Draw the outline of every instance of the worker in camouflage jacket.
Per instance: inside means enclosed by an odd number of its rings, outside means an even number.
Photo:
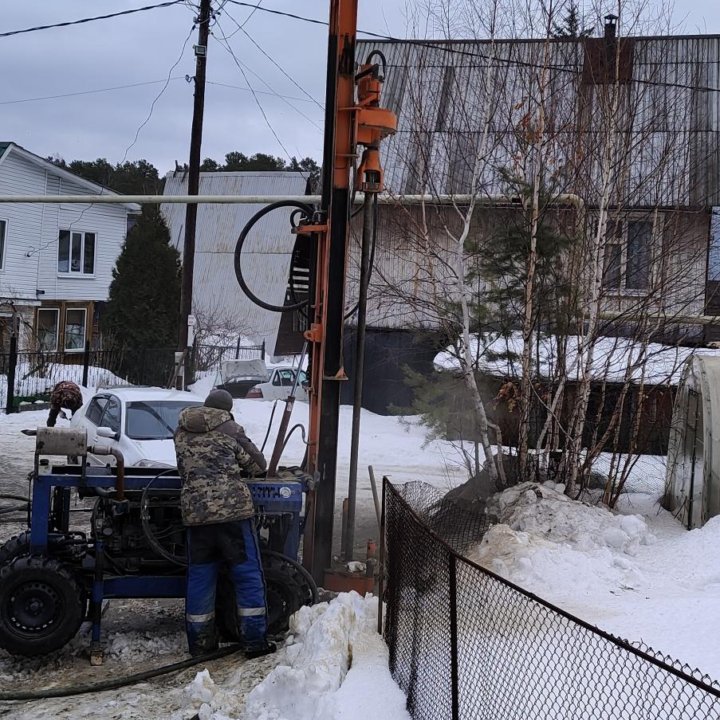
[[[215,602],[217,579],[221,563],[227,563],[234,588],[240,631],[246,655],[254,658],[275,650],[275,646],[266,640],[267,624],[266,593],[259,546],[254,520],[254,507],[246,478],[266,471],[265,458],[232,417],[232,396],[225,390],[212,390],[202,406],[190,407],[182,411],[174,438],[178,468],[182,479],[181,496],[182,519],[187,531],[188,566],[186,596],[186,630],[191,654],[196,655],[212,651],[219,646],[215,623]]]
[[[80,409],[83,404],[83,399],[81,391],[78,385],[71,381],[61,381],[56,384],[51,392],[50,401],[50,410],[47,422],[47,427],[54,427],[59,414],[65,417],[63,410],[69,410],[74,414]]]

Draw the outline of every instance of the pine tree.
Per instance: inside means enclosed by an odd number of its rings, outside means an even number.
[[[594,27],[582,27],[580,15],[578,7],[576,3],[572,2],[569,6],[566,14],[561,23],[553,23],[553,30],[552,35],[557,38],[578,39],[588,38],[592,36],[594,31]]]
[[[178,251],[170,244],[170,234],[157,206],[145,206],[135,226],[129,231],[113,271],[107,307],[102,320],[102,331],[114,345],[125,348],[123,368],[131,380],[149,382],[145,378],[139,377],[140,365],[147,350],[155,348],[173,348],[177,345],[180,296],[180,260]]]

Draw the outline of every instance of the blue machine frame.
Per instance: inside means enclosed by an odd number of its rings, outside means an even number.
[[[51,556],[50,528],[53,517],[53,488],[76,488],[84,497],[115,489],[116,476],[110,468],[87,468],[79,466],[40,467],[34,477],[32,491],[32,511],[30,519],[30,550],[33,555]],[[108,573],[103,566],[104,542],[97,538],[88,538],[89,545],[94,548],[94,553],[86,555],[80,568],[86,577],[92,575],[90,601],[97,609],[104,599],[117,598],[179,598],[185,595],[185,575],[180,566],[176,575],[125,575]],[[262,519],[283,516],[291,520],[283,530],[285,535],[282,553],[292,560],[297,560],[304,519],[302,515],[303,495],[308,489],[307,476],[300,475],[287,478],[273,478],[269,480],[247,480],[255,505],[257,518]],[[151,482],[153,491],[180,490],[180,478],[176,471],[166,471],[159,474],[145,470],[141,475],[129,470],[124,476],[124,493],[142,493]],[[93,620],[92,640],[95,645],[100,639],[100,612],[90,612]]]

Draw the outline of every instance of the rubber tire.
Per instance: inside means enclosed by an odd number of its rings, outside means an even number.
[[[279,553],[266,551],[262,555],[266,592],[268,616],[268,636],[279,635],[288,630],[290,616],[303,606],[314,604],[318,599],[317,588],[312,578],[300,564]],[[236,610],[234,589],[227,573],[222,572],[218,580],[216,599],[216,623],[221,639],[234,642],[242,642]]]
[[[84,618],[86,606],[86,595],[69,570],[57,561],[39,557],[20,557],[10,564],[0,567],[0,646],[12,654],[30,657],[46,655],[61,648],[75,636]],[[19,627],[20,622],[14,617],[18,607],[12,608],[13,601],[24,588],[33,597],[33,584],[35,598],[51,603],[48,617],[43,626],[25,630]]]
[[[0,547],[0,567],[10,563],[15,559],[24,555],[28,555],[30,551],[30,532],[24,532],[11,538]]]

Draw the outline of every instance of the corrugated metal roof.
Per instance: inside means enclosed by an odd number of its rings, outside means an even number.
[[[398,114],[398,133],[384,142],[382,151],[387,187],[398,194],[430,187],[433,192],[468,192],[474,157],[480,155],[479,192],[498,195],[507,191],[506,175],[527,160],[528,122],[533,122],[540,102],[544,105],[548,127],[543,153],[549,159],[548,180],[562,186],[562,192],[578,192],[590,205],[599,186],[598,140],[612,123],[617,123],[617,138],[624,143],[623,171],[614,178],[617,201],[635,206],[707,206],[720,204],[720,36],[713,36],[632,38],[632,82],[621,87],[620,110],[611,116],[607,110],[607,85],[582,84],[585,49],[582,41],[530,40],[424,42],[398,41],[361,41],[356,45],[359,59],[380,46],[388,62],[382,102]],[[541,75],[549,81],[544,100],[538,88]],[[489,128],[483,148],[481,130],[487,118]],[[584,163],[582,172],[577,172],[579,152]]]
[[[235,276],[233,255],[238,236],[249,219],[264,206],[237,204],[197,206],[196,252],[193,285],[193,306],[195,311],[259,342],[265,340],[269,348],[274,348],[281,314],[263,310],[250,301],[240,289]],[[287,284],[294,241],[290,225],[290,210],[277,210],[265,216],[246,240],[242,255],[244,276],[253,292],[262,299],[273,304],[282,305]],[[306,180],[300,172],[232,172],[228,173],[200,173],[200,194],[227,195],[302,195],[305,191]],[[162,204],[161,210],[168,224],[173,244],[182,252],[186,205]],[[187,173],[176,172],[167,174],[164,195],[179,195],[187,193]]]

